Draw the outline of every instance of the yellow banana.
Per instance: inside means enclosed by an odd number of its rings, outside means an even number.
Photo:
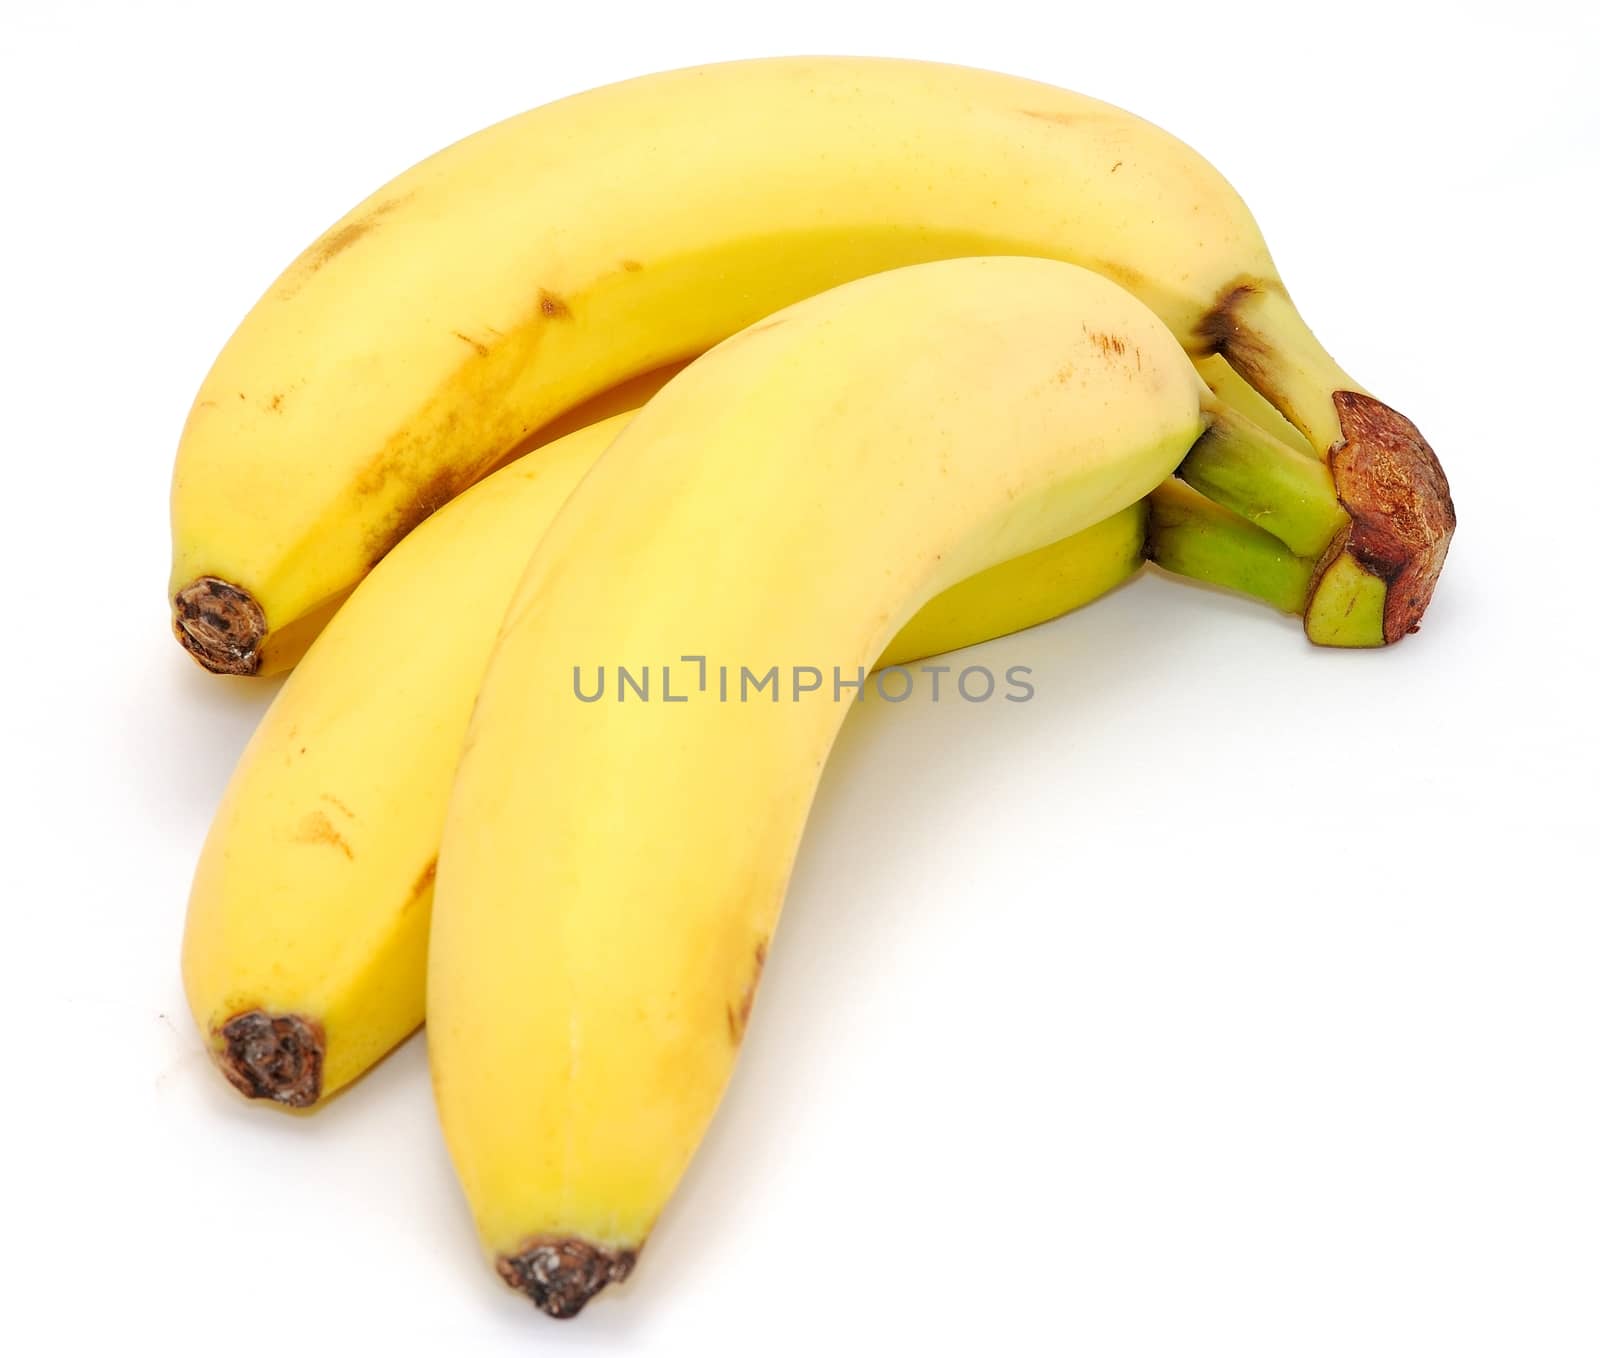
[[[240,1092],[293,1108],[310,1108],[361,1074],[421,1023],[435,862],[449,789],[481,676],[508,600],[535,545],[567,496],[630,417],[619,415],[569,435],[485,479],[415,531],[356,589],[275,700],[240,760],[204,846],[192,888],[183,949],[183,973],[191,1010],[221,1070]],[[902,664],[1029,626],[1084,604],[1133,575],[1143,561],[1145,508],[1141,502],[1057,543],[964,581],[928,603],[890,644],[883,663]]]
[[[926,601],[966,579],[1102,520],[1158,485],[1212,421],[1211,396],[1160,319],[1115,285],[1073,265],[994,257],[935,263],[879,274],[798,304],[713,349],[663,390],[612,445],[552,523],[512,601],[480,692],[450,803],[440,853],[428,983],[430,1057],[446,1138],[484,1244],[504,1279],[554,1316],[574,1315],[596,1290],[626,1274],[706,1127],[735,1059],[812,794],[857,678]],[[601,666],[613,687],[592,701]]]
[[[1323,351],[1292,306],[1248,211],[1227,183],[1196,153],[1147,123],[1096,101],[1028,81],[969,69],[873,59],[787,58],[672,72],[610,86],[529,112],[470,137],[408,171],[346,215],[287,269],[241,324],[201,386],[181,439],[172,487],[174,628],[199,662],[224,673],[266,672],[290,662],[336,602],[414,525],[501,460],[534,429],[622,378],[695,353],[781,306],[848,279],[898,265],[959,255],[1017,253],[1072,260],[1114,278],[1153,308],[1192,355],[1220,352],[1330,460],[1316,493],[1333,528],[1314,547],[1325,567],[1305,616],[1312,639],[1371,645],[1403,635],[1424,609],[1454,522],[1442,471],[1413,425],[1364,393]],[[1274,488],[1231,485],[1206,489],[1248,516]]]
[[[618,416],[558,441],[497,473],[402,544],[349,598],[273,702],[239,761],[209,832],[193,882],[183,948],[183,976],[192,1011],[226,1076],[245,1094],[305,1108],[360,1074],[420,1023],[434,860],[448,787],[484,664],[515,581],[548,521],[628,417]]]

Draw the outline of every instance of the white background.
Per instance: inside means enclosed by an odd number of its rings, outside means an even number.
[[[1600,934],[1593,877],[1595,378],[1593,21],[1554,5],[978,4],[941,18],[927,5],[502,5],[41,5],[3,20],[5,570],[10,609],[6,752],[4,1311],[12,1351],[721,1354],[1540,1355],[1600,1353]],[[1250,200],[1302,308],[1336,356],[1425,430],[1451,474],[1462,527],[1424,631],[1385,654],[1323,653],[1255,605],[1149,575],[1078,617],[988,647],[979,660],[1034,666],[1039,698],[1028,706],[870,703],[850,719],[822,790],[738,1074],[708,1142],[629,1284],[563,1328],[507,1292],[481,1263],[434,1124],[421,1040],[315,1118],[295,1120],[241,1102],[209,1068],[183,1006],[176,961],[189,874],[214,804],[272,685],[216,681],[185,660],[165,630],[166,488],[172,450],[194,389],[229,331],[285,262],[352,203],[432,149],[520,109],[614,78],[713,59],[809,50],[922,56],[1001,68],[1093,93],[1150,117],[1206,152]]]

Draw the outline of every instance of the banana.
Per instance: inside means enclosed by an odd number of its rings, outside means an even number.
[[[811,798],[856,680],[929,598],[1106,517],[1159,485],[1215,418],[1211,396],[1159,318],[1102,276],[1065,264],[1019,257],[930,263],[869,277],[793,306],[714,349],[667,386],[614,442],[544,535],[510,606],[480,691],[450,802],[440,852],[428,979],[430,1058],[445,1136],[483,1243],[503,1278],[552,1316],[574,1315],[599,1288],[626,1275],[699,1141],[732,1069]],[[611,667],[615,686],[593,702],[598,667]]]
[[[1325,354],[1293,307],[1244,203],[1204,159],[1153,126],[1094,100],[1016,78],[961,68],[876,59],[782,58],[671,72],[614,85],[534,110],[472,136],[406,172],[348,214],[294,261],[243,321],[201,386],[180,441],[172,485],[173,565],[169,589],[177,638],[203,666],[228,674],[266,673],[289,665],[348,590],[419,521],[500,462],[535,429],[621,379],[696,353],[784,305],[849,279],[917,261],[978,254],[1028,254],[1071,260],[1111,277],[1151,306],[1194,357],[1219,353],[1308,439],[1324,469],[1325,541],[1291,546],[1320,559],[1305,621],[1312,640],[1374,645],[1403,636],[1424,610],[1455,523],[1442,471],[1414,425],[1366,393]],[[1246,516],[1277,488],[1229,487]]]
[[[508,600],[531,549],[558,508],[628,418],[622,414],[561,439],[493,475],[409,537],[349,598],[278,694],[243,753],[211,826],[192,884],[181,967],[191,1010],[224,1074],[241,1092],[294,1108],[307,1108],[361,1074],[420,1023],[433,869],[447,792],[481,674]]]

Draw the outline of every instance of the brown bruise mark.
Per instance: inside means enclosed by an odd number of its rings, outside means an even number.
[[[1457,521],[1446,475],[1427,441],[1409,419],[1377,399],[1352,391],[1337,391],[1332,398],[1343,438],[1328,455],[1338,498],[1351,517],[1351,524],[1337,537],[1319,565],[1316,580],[1339,554],[1349,554],[1364,571],[1386,582],[1383,631],[1386,645],[1418,630],[1440,574]]]
[[[260,645],[268,630],[263,610],[248,592],[215,576],[201,576],[176,592],[172,601],[173,631],[181,645],[201,666],[214,673],[241,676],[255,675],[261,664]]]
[[[280,392],[273,394],[268,403],[267,408],[270,412],[281,413],[283,406],[284,398],[284,394]]]
[[[1121,168],[1124,162],[1119,160],[1112,165],[1109,173],[1114,174]]]
[[[1238,321],[1237,312],[1241,305],[1260,291],[1259,285],[1251,281],[1237,281],[1226,288],[1219,296],[1218,300],[1196,325],[1196,335],[1205,352],[1202,356],[1218,353],[1230,358],[1229,350],[1238,343],[1243,333]]]
[[[321,800],[328,802],[347,817],[353,820],[356,819],[355,814],[343,801],[331,794],[320,794]]]
[[[451,333],[457,338],[471,347],[479,357],[487,357],[489,350],[488,346],[482,342],[458,330],[452,330]]]
[[[312,246],[307,263],[307,273],[314,273],[356,243],[372,230],[375,225],[374,217],[368,216],[333,229]]]
[[[1241,278],[1224,288],[1214,306],[1197,323],[1195,330],[1196,347],[1192,352],[1198,357],[1220,354],[1242,379],[1278,410],[1282,410],[1285,404],[1280,390],[1272,379],[1272,353],[1264,343],[1239,317],[1239,310],[1250,298],[1269,291],[1282,292],[1282,285],[1267,279]]]
[[[393,440],[370,459],[353,484],[353,492],[360,497],[386,497],[393,482],[406,482],[409,488],[395,491],[396,503],[368,532],[361,547],[370,571],[419,524],[494,467],[509,459],[506,455],[490,456],[467,466],[445,466],[432,471],[417,466],[419,440],[413,435],[404,435]],[[540,288],[538,296],[539,313],[549,320],[570,320],[573,314],[567,300],[548,289]],[[448,410],[438,429],[431,432],[430,443],[448,448],[461,412]],[[451,331],[483,358],[490,350],[462,332]],[[384,208],[386,212],[406,200],[398,199]],[[504,338],[499,331],[485,327],[495,338]]]
[[[737,1006],[730,1003],[726,1008],[730,1040],[736,1046],[740,1044],[745,1033],[763,971],[767,953],[766,939],[757,940],[754,950],[754,966]]]
[[[1070,125],[1078,121],[1078,115],[1061,112],[1042,110],[1022,109],[1021,113],[1025,116],[1038,120],[1053,123],[1059,125]]]
[[[413,530],[457,495],[474,478],[458,468],[445,467],[439,469],[418,485],[396,506],[387,519],[370,534],[367,543],[369,567],[374,566]],[[358,485],[358,490],[371,495],[379,487]]]
[[[631,259],[624,259],[620,261],[621,268],[626,272],[638,272],[642,270],[644,266],[639,260]]]
[[[1101,332],[1084,330],[1090,342],[1108,358],[1114,355],[1119,357],[1124,355],[1127,350],[1127,342],[1119,336],[1111,335]]]
[[[295,1014],[274,1015],[255,1008],[233,1016],[213,1032],[223,1045],[214,1055],[224,1078],[249,1099],[267,1099],[291,1108],[306,1108],[320,1097],[325,1038],[320,1024]]]
[[[331,229],[311,245],[301,256],[293,270],[296,276],[295,282],[283,290],[285,295],[292,294],[299,282],[313,275],[375,230],[383,218],[410,200],[414,194],[408,193],[381,201],[359,218]]]
[[[402,911],[409,910],[434,884],[437,871],[437,855],[425,865],[412,887]]]
[[[638,1249],[607,1248],[576,1237],[535,1236],[526,1241],[518,1253],[502,1255],[496,1260],[496,1270],[508,1286],[527,1295],[544,1314],[561,1320],[577,1316],[588,1302],[608,1284],[625,1280],[637,1263]]]
[[[324,844],[337,848],[348,860],[353,860],[353,850],[325,813],[318,809],[307,814],[300,823],[295,836],[297,842],[312,844]]]

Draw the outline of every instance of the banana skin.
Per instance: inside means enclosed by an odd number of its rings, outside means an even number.
[[[169,589],[177,638],[202,665],[225,674],[265,673],[291,662],[308,631],[417,523],[500,462],[537,428],[620,380],[701,351],[792,301],[882,269],[955,255],[1028,254],[1073,261],[1111,277],[1154,309],[1193,357],[1219,354],[1306,438],[1327,471],[1330,533],[1296,553],[1319,558],[1305,621],[1312,640],[1365,645],[1396,641],[1421,618],[1454,527],[1444,473],[1414,425],[1364,392],[1323,350],[1293,307],[1246,206],[1215,169],[1176,139],[1121,110],[1046,85],[964,68],[879,59],[785,58],[682,70],[616,84],[534,110],[472,136],[404,173],[334,225],[291,265],[244,320],[201,385],[180,441],[172,485],[173,563]],[[1377,603],[1352,623],[1347,601],[1356,586]],[[1243,488],[1246,503],[1271,498],[1276,482]]]

